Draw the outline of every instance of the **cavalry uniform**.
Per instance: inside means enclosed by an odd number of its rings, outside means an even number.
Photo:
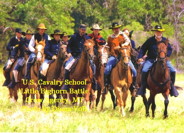
[[[139,89],[137,94],[140,95],[144,95],[146,91],[145,91],[147,84],[146,84],[148,72],[151,68],[153,64],[156,60],[158,54],[157,51],[157,41],[155,36],[153,36],[149,38],[142,46],[138,56],[138,59],[142,58],[146,53],[147,51],[147,57],[143,65],[142,71],[141,84],[141,88]],[[172,65],[170,61],[168,59],[167,64],[167,65],[170,70],[172,84],[171,91],[171,95],[177,96],[178,94],[178,93],[173,84],[174,84],[175,80],[175,75],[176,71],[174,67]],[[170,44],[168,42],[167,51],[167,57],[171,57],[170,56],[172,53],[172,48]],[[156,27],[155,25],[155,30],[151,30],[154,31],[163,31],[165,30],[161,28],[163,27],[157,25]],[[165,41],[166,39],[167,38],[161,37],[161,41]]]
[[[110,81],[110,75],[111,71],[119,61],[119,54],[118,49],[123,46],[127,46],[130,45],[130,40],[127,35],[123,32],[120,31],[119,34],[113,34],[108,37],[108,42],[107,40],[108,45],[110,48],[110,58],[109,56],[108,61],[105,69],[104,78],[105,85],[108,85]],[[135,68],[130,59],[129,65],[132,71],[133,77],[133,84],[135,87],[135,84],[137,73]],[[122,26],[117,23],[113,23],[111,29],[115,28],[119,28]],[[124,42],[121,41],[124,40]],[[121,43],[123,44],[120,44]]]
[[[49,41],[46,45],[44,49],[45,57],[45,59],[40,68],[40,72],[42,75],[42,77],[45,77],[47,73],[49,66],[50,63],[52,63],[54,59],[53,58],[54,55],[57,56],[60,49],[61,44],[59,39],[57,42],[57,40],[53,39]],[[51,36],[53,37],[54,34],[60,35],[62,34],[59,30],[55,30],[53,35],[52,33]]]
[[[15,37],[11,38],[6,48],[7,50],[8,52],[9,50],[9,55],[8,60],[4,67],[5,75],[6,80],[5,81],[3,85],[4,86],[8,86],[10,82],[10,74],[9,72],[12,65],[18,57],[18,60],[19,64],[23,64],[21,63],[22,61],[21,57],[23,53],[23,50],[21,50],[22,48],[23,43],[23,39],[21,36],[19,39],[16,35]],[[16,28],[15,31],[16,32],[22,34],[22,30],[20,28]],[[18,56],[18,50],[20,50],[20,54]]]
[[[50,40],[50,38],[47,34],[43,33],[43,35],[41,35],[38,33],[37,33],[33,35],[29,43],[29,46],[28,47],[31,53],[26,63],[26,70],[25,79],[30,79],[30,71],[31,67],[34,63],[36,60],[35,47],[36,41],[39,42],[45,40],[46,45],[48,45],[48,40]],[[46,30],[47,29],[43,23],[39,24],[39,25],[37,29],[40,30],[38,29],[42,29]]]

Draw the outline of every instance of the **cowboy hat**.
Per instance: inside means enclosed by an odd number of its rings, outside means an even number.
[[[28,35],[32,35],[35,34],[31,31],[33,30],[27,29],[26,32],[22,32],[22,33],[25,37],[26,33]]]
[[[82,24],[78,27],[81,29],[86,29],[88,27],[84,24]]]
[[[44,23],[40,23],[37,28],[38,29],[43,29],[47,30],[47,28],[46,28]]]
[[[110,27],[109,28],[109,29],[113,29],[122,27],[122,25],[118,24],[120,23],[115,22],[111,24],[113,25]]]
[[[21,33],[22,34],[23,33],[21,28],[17,28],[16,27],[15,32]]]
[[[65,32],[63,32],[61,36],[61,38],[65,36],[71,37],[71,35],[69,35]]]
[[[54,35],[58,35],[62,36],[62,32],[61,34],[60,30],[56,30],[58,29],[54,30],[54,33],[50,35],[52,36],[50,37],[54,37]]]
[[[94,24],[91,29],[92,30],[102,30],[98,24]]]
[[[150,30],[153,31],[161,31],[162,32],[166,30],[161,27],[163,26],[157,25],[156,24],[155,29]]]

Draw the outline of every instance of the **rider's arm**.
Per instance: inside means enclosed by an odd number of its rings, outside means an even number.
[[[12,37],[7,45],[6,49],[9,51],[13,50],[13,45],[12,47],[13,39]]]
[[[50,56],[52,58],[54,55],[50,52],[51,46],[52,45],[50,40],[49,42],[48,40],[48,42],[45,47],[44,49],[44,53],[48,56]]]
[[[167,53],[167,57],[170,57],[172,53],[172,48],[170,44],[168,42]]]
[[[138,57],[138,59],[142,58],[146,53],[148,49],[149,43],[149,38],[141,47]]]
[[[28,48],[31,52],[35,52],[35,47],[34,49],[35,43],[35,39],[34,35],[33,35],[29,43]]]
[[[130,40],[128,36],[123,32],[122,34],[125,40],[125,41],[122,45],[121,43],[122,48],[124,46],[126,46],[130,45]]]

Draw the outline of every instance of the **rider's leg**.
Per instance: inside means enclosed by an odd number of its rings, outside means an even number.
[[[174,85],[175,83],[176,71],[174,67],[172,65],[170,61],[167,61],[167,65],[170,70],[171,84],[171,86],[170,95],[173,96],[177,97],[179,94]]]
[[[31,67],[34,63],[36,60],[36,54],[35,53],[31,53],[26,63],[26,68],[25,75],[25,79],[31,80],[30,79],[30,73]]]
[[[20,57],[22,58],[18,58],[17,63],[14,68],[13,73],[13,78],[11,82],[8,86],[10,88],[14,88],[17,83],[19,82],[18,79],[18,73],[21,69],[23,67],[24,63],[25,62],[24,57]]]
[[[8,86],[11,81],[10,78],[10,69],[13,63],[9,58],[3,69],[4,71],[5,80],[3,84],[3,86]]]
[[[37,78],[42,79],[44,80],[46,77],[47,72],[49,67],[49,64],[51,60],[45,59],[43,63],[41,64],[39,72],[39,77]]]
[[[141,96],[145,94],[146,93],[147,79],[149,69],[152,67],[154,61],[152,60],[146,60],[144,64],[143,65],[141,79],[141,87],[138,89],[137,94],[137,95],[141,95]]]
[[[111,55],[108,59],[108,61],[105,68],[104,77],[104,85],[105,87],[109,85],[110,83],[110,74],[113,67],[117,64],[118,60],[116,57],[112,56]],[[102,88],[102,93],[106,93],[106,89],[104,88]]]
[[[129,65],[132,71],[133,76],[133,80],[132,85],[134,89],[136,86],[136,80],[137,72],[131,60],[130,59]]]

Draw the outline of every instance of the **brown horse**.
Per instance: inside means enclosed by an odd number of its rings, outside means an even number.
[[[108,57],[108,46],[104,45],[101,45],[97,44],[97,55],[95,59],[96,71],[96,78],[98,86],[97,94],[96,103],[96,107],[97,107],[100,100],[101,94],[102,87],[103,89],[104,87],[104,75],[105,63],[107,63]]]
[[[153,119],[155,116],[155,108],[156,110],[155,98],[156,94],[161,93],[162,93],[163,96],[165,100],[164,101],[165,108],[164,113],[164,118],[167,118],[168,116],[167,108],[168,108],[169,101],[168,97],[170,92],[170,81],[171,83],[170,77],[170,73],[168,68],[166,64],[167,60],[167,51],[168,41],[163,42],[163,41],[157,43],[157,51],[158,55],[157,60],[153,65],[148,75],[147,84],[150,91],[150,96],[148,100],[148,102],[146,108],[146,116],[149,116],[149,109],[151,104],[152,114]]]
[[[22,78],[24,77],[25,69],[25,64],[24,64],[21,69],[18,73],[18,82],[15,86],[14,88],[8,88],[9,90],[9,97],[11,100],[16,102],[18,99],[18,93],[19,89],[21,89],[23,101],[23,106],[25,103],[26,97],[25,93],[24,93],[27,86],[27,85],[22,84]],[[12,65],[10,69],[10,79],[13,80],[14,80],[13,72],[14,68],[17,63],[17,59]],[[28,55],[25,54],[24,57],[25,61],[26,59],[27,61]],[[19,50],[18,53],[19,55]],[[5,74],[5,71],[4,72]]]
[[[79,98],[77,103],[82,102],[80,103],[85,102],[86,104],[87,110],[88,110],[93,106],[95,98],[94,91],[92,88],[92,85],[93,73],[92,69],[90,65],[90,60],[93,60],[94,58],[94,46],[95,44],[93,40],[91,39],[87,39],[89,40],[85,40],[84,45],[83,52],[82,50],[81,56],[76,65],[74,69],[72,70],[71,71],[69,76],[70,80],[79,81],[86,81],[87,84],[85,85],[70,85],[70,89],[72,89],[76,91],[81,89],[84,88],[85,92],[83,93],[73,94],[75,93],[70,93],[70,100],[73,102],[71,103],[76,103],[73,101],[77,98]],[[91,106],[89,106],[90,104],[90,99],[91,101]]]
[[[40,96],[38,92],[39,91],[38,88],[39,87],[38,84],[38,75],[40,67],[44,60],[45,59],[44,50],[46,43],[45,45],[45,40],[43,40],[39,42],[38,43],[36,39],[35,53],[36,55],[36,60],[32,67],[31,68],[31,80],[28,86],[29,91],[30,90],[29,92],[34,92],[32,93],[28,93],[27,96],[27,100],[30,94],[31,96],[31,104],[34,104],[35,103],[34,98],[35,100],[35,96],[36,94],[36,98],[39,100],[40,100]]]
[[[62,72],[65,70],[61,69],[64,67],[62,67],[65,60],[67,58],[66,53],[66,49],[62,46],[61,46],[58,53],[57,58],[58,59],[54,60],[53,61],[49,66],[46,77],[46,81],[60,80],[63,81],[64,77],[63,76],[61,77],[64,73]],[[58,100],[59,101],[61,100],[59,100],[61,97],[61,93],[57,93],[56,95],[56,99],[57,99],[55,102],[54,99],[54,93],[50,93],[52,94],[49,94],[50,107],[52,104],[56,104],[57,108],[59,104]],[[53,85],[48,85],[43,87],[46,88],[47,86],[47,90],[52,90],[50,89],[59,90],[61,89],[61,86]],[[41,98],[40,106],[42,109],[44,97],[44,93],[40,93],[40,100]]]
[[[132,82],[132,76],[130,66],[129,68],[128,64],[130,60],[130,52],[131,48],[129,47],[122,47],[124,48],[120,48],[119,52],[120,52],[121,57],[119,62],[117,64],[113,69],[111,73],[111,83],[115,92],[115,94],[117,98],[117,104],[119,105],[120,109],[120,111],[123,117],[126,115],[124,109],[126,105],[126,101],[128,96],[128,92],[131,84]]]

